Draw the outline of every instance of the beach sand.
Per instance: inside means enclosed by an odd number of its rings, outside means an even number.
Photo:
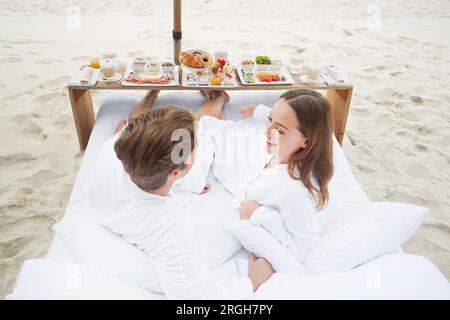
[[[405,252],[427,256],[450,278],[450,125],[450,37],[450,5],[447,0],[375,1],[339,1],[230,1],[186,1],[183,5],[183,49],[228,50],[232,58],[259,53],[278,57],[287,62],[292,50],[300,53],[308,64],[334,64],[349,75],[355,85],[343,149],[358,180],[371,200],[399,201],[427,206],[432,211],[419,230],[404,246]],[[140,54],[166,56],[172,54],[172,1],[67,1],[0,1],[0,299],[11,290],[23,260],[45,256],[52,238],[51,226],[62,217],[83,155],[79,149],[66,87],[72,73],[82,64],[88,63],[90,56],[109,50],[116,50],[123,59]],[[93,96],[96,108],[107,92],[95,92]]]

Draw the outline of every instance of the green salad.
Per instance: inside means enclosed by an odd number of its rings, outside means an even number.
[[[256,62],[256,64],[270,65],[271,63],[271,61],[269,57],[267,56],[257,56],[255,60]]]

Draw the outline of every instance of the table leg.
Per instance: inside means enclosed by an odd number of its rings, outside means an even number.
[[[333,119],[334,132],[337,140],[342,145],[345,130],[349,109],[352,96],[352,88],[344,89],[327,89],[327,98],[331,106]]]
[[[69,89],[69,95],[73,113],[76,128],[81,151],[85,150],[93,127],[95,122],[95,118],[91,94],[89,89]]]

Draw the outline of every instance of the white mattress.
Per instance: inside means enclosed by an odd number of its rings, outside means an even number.
[[[446,279],[430,261],[423,257],[403,254],[400,249],[396,254],[386,255],[346,273],[317,277],[299,278],[277,275],[268,280],[252,298],[257,299],[310,299],[319,298],[326,299],[361,298],[402,299],[406,298],[417,299],[425,298],[446,299],[450,298],[449,285]],[[89,266],[76,264],[74,258],[59,238],[55,236],[46,259],[26,261],[21,269],[14,292],[8,299],[35,298],[101,298],[102,296],[112,298],[127,298],[122,294],[113,295],[110,291],[119,290],[129,293],[129,297],[150,299],[161,298],[123,283],[115,279],[107,286],[109,290],[96,290],[95,286],[105,286],[109,276],[91,276],[101,272]],[[97,119],[76,180],[68,205],[74,207],[79,204],[85,188],[87,169],[102,144],[112,135],[118,121],[123,118],[127,118],[129,113],[143,96],[143,92],[111,95],[104,100],[98,112]],[[367,198],[351,171],[341,148],[335,142],[335,173],[338,177],[338,196],[347,199],[349,203],[368,202]],[[225,116],[233,121],[239,119],[239,108],[244,105],[261,103],[270,106],[276,101],[283,91],[251,92],[230,92],[232,103],[225,108]],[[156,101],[156,106],[171,104],[179,105],[195,111],[204,101],[200,93],[187,91],[171,93],[163,92]],[[89,282],[89,290],[69,291],[57,284],[66,279],[64,272],[51,272],[46,270],[68,269],[68,263],[72,266],[77,265],[85,282]],[[208,194],[202,197],[202,206],[214,208],[217,215],[225,215],[218,207],[227,208],[230,196],[217,182]],[[225,206],[217,206],[221,202]],[[42,290],[42,286],[46,286],[46,290]]]

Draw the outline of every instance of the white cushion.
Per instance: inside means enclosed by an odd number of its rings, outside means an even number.
[[[321,239],[307,257],[306,264],[308,271],[318,274],[347,271],[381,255],[392,252],[410,238],[424,220],[430,209],[420,206],[390,202],[372,202],[355,208],[346,214],[338,215],[323,228]]]
[[[68,248],[75,258],[77,262],[85,263],[97,267],[105,273],[115,277],[131,285],[145,289],[155,293],[163,293],[155,270],[150,257],[145,252],[130,244],[119,235],[112,232],[106,228],[97,224],[86,211],[82,211],[76,213],[68,214],[59,222],[52,227],[56,233]]]
[[[26,260],[22,266],[16,282],[14,290],[6,299],[11,300],[26,299],[24,300],[41,299],[61,300],[72,299],[141,299],[158,300],[165,298],[162,296],[153,294],[145,290],[124,283],[110,276],[105,274],[98,269],[88,265],[71,262],[56,261],[48,259]]]
[[[157,275],[150,257],[143,251],[128,242],[119,235],[96,223],[83,207],[82,202],[76,202],[70,208],[63,219],[52,227],[74,257],[76,261],[96,266],[104,272],[117,278],[127,283],[159,294],[163,293]],[[223,222],[212,216],[199,215],[192,217],[200,255],[201,259],[211,271],[230,259],[242,247],[228,229],[224,227]]]
[[[259,288],[251,298],[256,299],[386,299],[450,299],[450,286],[445,277],[427,258],[419,256],[406,254],[388,254],[373,260],[359,267],[346,272],[316,276],[301,277],[282,274],[275,274]]]

